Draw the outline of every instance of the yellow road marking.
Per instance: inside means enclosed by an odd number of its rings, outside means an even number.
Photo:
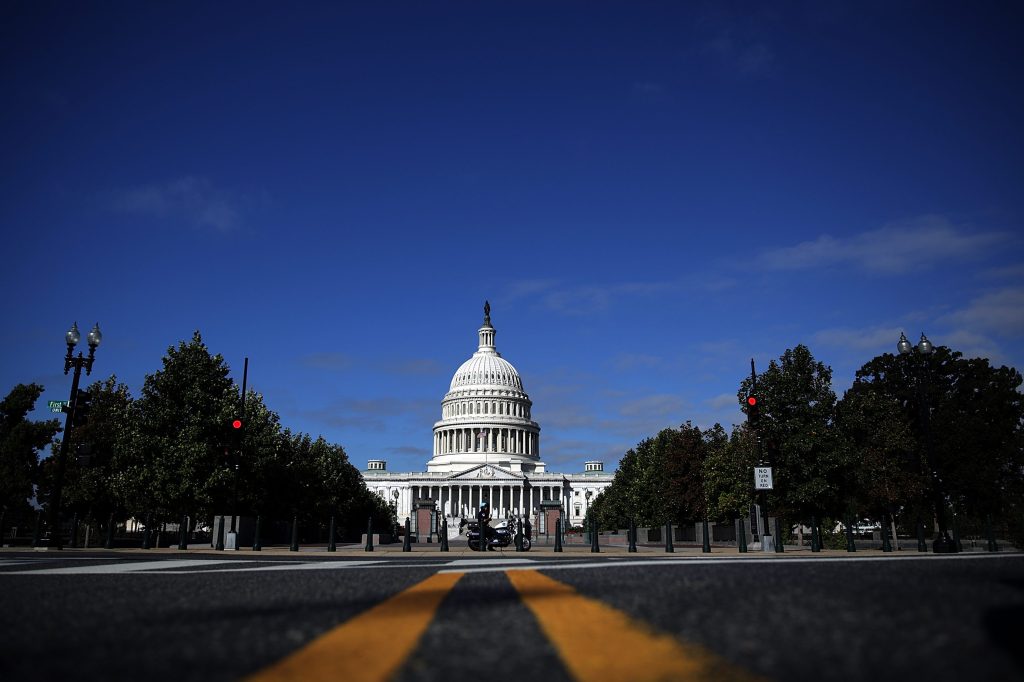
[[[250,682],[263,682],[339,680],[383,681],[393,675],[411,653],[430,623],[442,600],[461,577],[461,573],[438,573],[394,596],[331,630],[282,660],[246,679]]]
[[[537,620],[548,638],[558,651],[569,672],[578,680],[620,680],[634,682],[677,680],[721,680],[752,681],[758,678],[736,667],[697,645],[685,644],[670,636],[656,632],[645,624],[599,601],[580,595],[571,587],[535,571],[507,571],[506,575]]]

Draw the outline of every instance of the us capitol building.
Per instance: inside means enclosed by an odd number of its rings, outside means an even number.
[[[475,353],[456,370],[447,393],[441,401],[441,420],[433,425],[433,454],[425,472],[401,473],[388,471],[385,459],[370,459],[363,475],[366,486],[396,506],[399,523],[410,516],[416,499],[432,499],[448,521],[449,535],[457,534],[458,520],[463,517],[472,518],[482,499],[490,502],[493,517],[529,515],[534,518],[542,501],[559,501],[570,526],[581,524],[589,505],[612,481],[612,474],[605,473],[601,461],[587,461],[583,473],[566,474],[549,472],[540,457],[540,424],[533,420],[532,405],[516,369],[498,353],[495,344],[496,332],[490,321],[490,305],[485,303],[483,324],[478,331],[479,345]]]

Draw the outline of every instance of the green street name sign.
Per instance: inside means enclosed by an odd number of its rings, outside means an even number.
[[[56,413],[62,413],[64,407],[69,405],[71,403],[68,401],[52,401],[48,401],[48,405],[51,412]]]

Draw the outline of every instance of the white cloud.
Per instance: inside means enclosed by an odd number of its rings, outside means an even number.
[[[900,334],[904,329],[894,326],[883,326],[885,327],[851,328],[833,328],[820,330],[813,335],[813,342],[817,344],[851,350],[880,352],[879,348],[889,352],[894,352]]]
[[[618,355],[612,362],[612,366],[619,371],[628,371],[640,368],[652,368],[657,367],[662,364],[663,360],[661,357],[643,354],[625,353]]]
[[[1024,332],[1024,288],[1006,288],[984,294],[972,300],[967,306],[944,317],[939,321],[980,332],[987,332],[1001,335],[1018,334]]]
[[[806,241],[796,245],[767,251],[761,254],[759,259],[763,267],[775,270],[802,270],[847,265],[881,273],[891,274],[929,267],[944,261],[968,259],[982,255],[1007,238],[1005,234],[993,232],[974,233],[954,225],[943,216],[924,216],[913,220],[890,224],[878,229],[844,238],[838,238],[825,234],[812,241]]]
[[[738,399],[736,394],[732,393],[720,394],[704,401],[704,404],[716,412],[725,410],[729,408],[738,409]]]
[[[112,208],[122,212],[184,222],[199,228],[211,228],[221,231],[229,231],[240,224],[240,215],[233,199],[223,190],[214,187],[210,181],[204,178],[187,176],[167,182],[119,191],[113,197]]]
[[[705,43],[704,52],[715,58],[718,62],[743,76],[763,76],[771,73],[775,66],[775,53],[767,44],[761,41],[740,37],[735,30],[728,29],[722,31],[714,38]]]
[[[672,394],[656,394],[625,402],[619,406],[619,413],[627,417],[661,417],[673,414],[678,415],[682,414],[684,403],[680,397]]]
[[[345,354],[336,352],[326,352],[322,353],[315,353],[307,355],[301,358],[300,362],[305,366],[317,369],[334,370],[344,370],[353,366],[354,362],[353,358]]]
[[[652,296],[679,288],[679,284],[671,282],[629,282],[567,286],[556,280],[525,280],[510,284],[503,293],[502,300],[507,301],[518,299],[531,299],[540,307],[553,312],[570,315],[584,315],[607,312],[614,303],[623,298]]]
[[[940,344],[962,353],[965,358],[985,358],[995,365],[1004,364],[1006,360],[997,343],[984,335],[967,330],[955,329],[943,336]]]

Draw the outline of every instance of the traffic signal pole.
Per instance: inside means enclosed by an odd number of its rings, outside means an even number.
[[[237,445],[234,450],[234,462],[232,502],[231,533],[236,533],[236,517],[238,506],[238,485],[239,463],[241,452],[244,442],[244,435],[246,422],[245,407],[247,384],[248,357],[244,358],[243,375],[243,379],[241,403],[241,418],[242,426]],[[236,550],[237,548],[237,534],[236,536]]]
[[[755,362],[752,357],[751,362],[751,389],[747,398],[747,417],[748,425],[754,433],[757,449],[758,466],[765,466],[762,439],[760,429],[760,400],[757,392]],[[767,492],[762,488],[759,492],[759,503],[763,517],[762,524],[763,531],[761,539],[762,551],[769,552],[774,550],[774,540],[771,534],[767,504]]]

